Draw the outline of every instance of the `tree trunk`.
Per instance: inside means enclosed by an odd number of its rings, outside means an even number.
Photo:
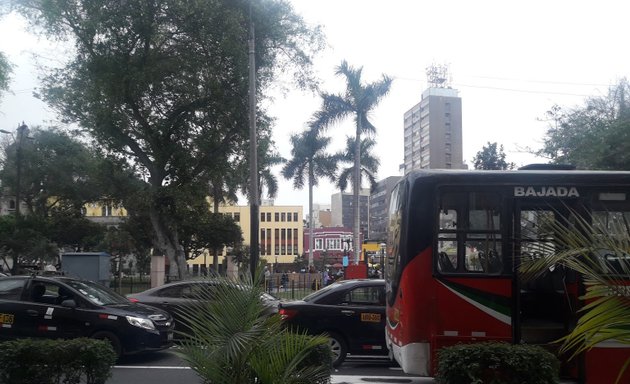
[[[179,280],[184,279],[187,275],[187,267],[185,255],[183,248],[179,243],[178,236],[176,229],[169,229],[168,226],[164,225],[164,218],[155,209],[151,209],[150,214],[151,221],[157,240],[157,244],[160,249],[167,258],[169,262],[169,279],[174,279]]]
[[[355,264],[359,264],[361,250],[360,237],[360,209],[359,204],[360,198],[359,198],[361,182],[360,178],[361,176],[361,165],[360,161],[361,149],[361,144],[362,120],[359,114],[357,117],[357,127],[355,140],[354,167],[353,194],[354,220],[353,231]]]

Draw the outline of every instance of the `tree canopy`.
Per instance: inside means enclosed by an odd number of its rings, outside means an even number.
[[[505,170],[514,168],[514,163],[508,163],[506,160],[506,155],[504,151],[503,145],[498,146],[496,142],[492,143],[488,142],[482,149],[480,152],[479,150],[473,159],[474,168],[480,170]]]
[[[93,137],[105,152],[125,161],[136,169],[136,178],[147,185],[138,190],[151,219],[157,246],[169,259],[171,276],[185,274],[185,258],[175,213],[186,211],[189,201],[181,196],[198,197],[200,189],[207,193],[208,181],[217,169],[227,172],[237,168],[230,162],[243,160],[248,138],[248,33],[250,12],[255,31],[256,77],[260,96],[279,71],[292,74],[299,85],[312,85],[311,58],[323,45],[319,29],[308,27],[287,2],[279,0],[228,0],[191,2],[179,0],[107,0],[95,2],[88,0],[52,0],[44,2],[18,1],[19,8],[39,30],[54,38],[69,38],[74,44],[75,53],[63,67],[50,70],[44,78],[41,95],[67,122],[76,123]],[[264,111],[259,111],[258,118],[264,119]]]
[[[607,95],[587,98],[583,106],[572,108],[562,108],[555,105],[547,114],[551,123],[546,133],[543,147],[535,153],[548,159],[555,163],[568,163],[582,169],[630,170],[630,85],[626,79],[622,79],[615,85],[610,88]]]

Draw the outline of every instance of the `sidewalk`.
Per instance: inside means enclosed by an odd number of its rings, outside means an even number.
[[[392,376],[372,376],[350,375],[331,375],[331,384],[424,384],[435,383],[434,378],[420,377]]]

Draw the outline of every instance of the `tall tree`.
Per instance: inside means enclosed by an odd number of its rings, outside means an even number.
[[[215,215],[219,215],[219,209],[221,204],[236,203],[238,199],[237,193],[239,189],[245,181],[244,175],[241,175],[237,172],[222,172],[217,170],[210,175],[209,185],[209,189],[212,200],[212,211]],[[212,248],[212,261],[213,269],[216,273],[218,270],[218,261],[219,251],[217,247]],[[226,158],[224,163],[228,163]]]
[[[372,190],[376,185],[377,181],[375,176],[380,165],[379,159],[373,156],[371,152],[377,142],[370,138],[363,138],[361,145],[360,163],[361,165],[359,185],[361,188],[363,180],[367,179]],[[337,181],[337,186],[342,192],[346,190],[350,179],[353,185],[356,174],[354,167],[354,157],[355,139],[352,137],[346,137],[346,147],[344,151],[338,155],[339,159],[343,162],[350,163],[351,165],[342,169]]]
[[[12,67],[6,56],[3,52],[0,52],[0,97],[3,92],[9,89],[9,85],[11,70],[12,72]]]
[[[321,137],[316,130],[309,130],[297,135],[291,135],[291,139],[292,148],[291,152],[292,158],[286,163],[282,169],[282,175],[287,179],[293,179],[293,185],[295,189],[302,189],[306,182],[308,186],[309,210],[309,247],[308,266],[313,266],[313,251],[314,245],[313,222],[313,188],[318,185],[318,180],[325,177],[334,182],[336,178],[338,156],[327,153],[326,150],[331,140],[329,137]]]
[[[374,134],[377,128],[368,120],[369,115],[378,104],[384,96],[388,94],[393,80],[384,74],[379,81],[368,84],[362,84],[362,67],[356,68],[350,66],[344,60],[336,70],[336,75],[344,77],[346,84],[345,94],[338,94],[320,93],[323,100],[321,110],[315,113],[311,125],[318,129],[324,129],[349,117],[353,117],[356,125],[355,134],[354,163],[355,177],[353,181],[353,196],[354,216],[353,235],[354,241],[355,263],[359,261],[361,253],[359,228],[360,224],[359,196],[360,190],[360,174],[361,134]]]
[[[630,85],[627,79],[622,79],[615,85],[609,88],[608,95],[588,98],[583,106],[570,109],[564,109],[555,105],[547,114],[551,122],[544,138],[544,146],[535,154],[548,158],[555,163],[565,163],[572,164],[581,169],[597,169],[630,170]]]
[[[207,191],[209,170],[225,167],[225,163],[215,163],[214,159],[242,155],[248,139],[248,49],[247,42],[249,19],[256,25],[256,78],[260,95],[279,70],[294,73],[299,84],[312,84],[311,56],[322,47],[320,31],[307,27],[288,2],[277,0],[227,0],[190,2],[181,0],[102,0],[97,4],[89,0],[53,0],[44,2],[24,0],[17,2],[33,25],[54,38],[70,38],[74,43],[74,55],[65,66],[49,72],[43,81],[42,98],[69,122],[76,123],[90,133],[104,150],[137,166],[139,177],[147,186],[140,190],[151,220],[157,246],[169,259],[169,275],[180,277],[186,274],[186,260],[174,212],[186,212],[188,201],[181,196],[200,196],[191,189]]]
[[[488,142],[487,145],[482,148],[482,150],[477,153],[473,159],[474,168],[480,170],[503,170],[512,169],[515,167],[514,163],[508,163],[506,160],[506,156],[503,145],[498,146],[496,142],[492,143]]]
[[[0,178],[5,186],[10,187],[14,192],[17,187],[17,170],[20,169],[20,201],[26,205],[27,214],[49,217],[51,209],[73,211],[69,214],[79,214],[85,203],[97,201],[105,197],[102,188],[105,183],[98,177],[98,170],[106,160],[79,140],[68,133],[55,128],[43,129],[36,127],[23,134],[20,143],[18,140],[6,147],[5,161],[0,172]]]

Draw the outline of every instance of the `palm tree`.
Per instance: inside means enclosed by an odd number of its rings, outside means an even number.
[[[377,172],[381,162],[371,154],[371,150],[373,149],[376,143],[373,139],[367,138],[363,138],[361,145],[361,154],[360,159],[361,167],[360,178],[364,176],[368,179],[371,190],[375,187],[377,182],[375,175]],[[342,192],[346,190],[348,184],[348,180],[352,180],[353,183],[356,174],[354,171],[354,155],[355,139],[352,137],[347,137],[346,142],[346,147],[344,151],[338,155],[341,161],[353,164],[352,165],[342,169],[337,181],[337,186]],[[361,179],[359,185],[361,186]]]
[[[261,299],[263,292],[263,279],[262,268],[258,268],[254,278],[248,273],[242,274],[240,279],[236,278],[212,277],[212,289],[197,291],[195,298],[199,300],[199,305],[175,307],[175,310],[182,320],[182,331],[175,331],[182,337],[177,352],[197,373],[204,383],[245,384],[253,383],[264,384],[286,383],[303,384],[311,383],[320,384],[329,384],[332,365],[332,357],[327,338],[322,336],[310,336],[304,333],[294,333],[282,324],[281,318],[276,314],[270,315],[269,308]]]
[[[238,201],[237,191],[242,182],[238,176],[238,174],[233,172],[223,172],[212,175],[209,181],[209,188],[213,203],[213,212],[218,215],[219,211],[219,206],[223,203],[234,203]],[[218,270],[218,248],[213,248],[213,259],[212,263],[215,274]],[[206,264],[204,260],[204,266]]]
[[[587,291],[582,298],[587,304],[581,310],[582,316],[578,319],[576,327],[566,336],[559,340],[563,342],[561,352],[571,353],[573,357],[590,349],[601,342],[612,341],[630,346],[630,301],[627,288],[627,283],[630,272],[630,236],[629,225],[625,216],[615,216],[609,213],[601,220],[593,214],[589,217],[580,216],[577,212],[571,211],[572,220],[566,219],[564,223],[541,217],[541,226],[553,233],[555,242],[541,251],[548,256],[533,260],[523,260],[519,270],[524,280],[531,280],[554,268],[563,266],[579,273]],[[618,383],[630,363],[630,358],[623,367],[617,379]],[[573,222],[572,227],[563,224]]]
[[[353,192],[354,220],[353,233],[355,248],[355,263],[359,264],[360,250],[359,244],[360,240],[359,232],[360,218],[359,206],[360,174],[361,134],[374,134],[377,128],[368,120],[368,116],[384,96],[388,94],[393,80],[384,74],[381,80],[365,85],[361,83],[362,68],[353,68],[344,61],[336,68],[336,75],[344,76],[346,81],[346,90],[344,94],[336,94],[322,93],[323,104],[321,110],[315,113],[311,125],[316,129],[324,129],[333,124],[352,116],[356,124],[354,156],[354,168],[355,176],[353,180]]]
[[[287,179],[293,179],[293,184],[295,189],[302,189],[306,180],[308,184],[309,198],[309,247],[308,266],[313,266],[313,249],[314,245],[313,226],[313,187],[318,184],[318,179],[324,177],[328,178],[333,182],[335,181],[337,168],[337,156],[326,153],[326,149],[331,140],[329,137],[323,137],[319,136],[317,131],[310,130],[298,135],[291,135],[292,150],[291,151],[292,157],[284,166],[282,170],[282,175]]]
[[[260,205],[263,193],[263,186],[266,187],[267,195],[270,199],[276,197],[278,190],[278,181],[276,177],[272,172],[272,167],[283,164],[287,161],[275,150],[275,144],[268,135],[258,138],[258,184],[259,195],[258,197]],[[240,175],[248,175],[249,169],[249,163],[247,161],[242,162]],[[248,182],[242,183],[242,192],[248,197],[250,187]],[[243,180],[247,180],[246,176]]]

